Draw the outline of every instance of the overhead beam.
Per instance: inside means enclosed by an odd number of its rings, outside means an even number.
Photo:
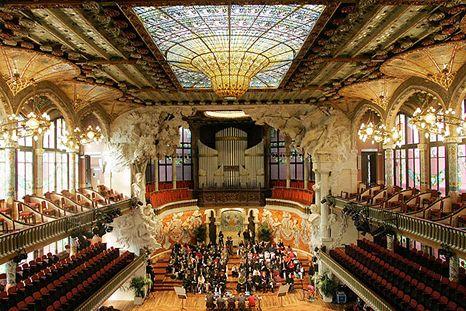
[[[115,4],[131,6],[164,6],[187,5],[226,5],[230,4],[249,5],[253,4],[257,5],[300,4],[322,4],[327,5],[345,3],[357,3],[362,2],[357,0],[271,0],[116,0],[112,1],[102,0],[94,0],[95,2],[103,4]],[[34,0],[4,0],[0,3],[0,7],[5,6],[14,6],[19,7],[23,6],[32,7],[38,7],[42,8],[47,7],[64,7],[81,6],[84,1],[78,0],[46,0],[42,1]],[[378,0],[373,4],[382,5],[436,5],[444,4],[446,0]]]

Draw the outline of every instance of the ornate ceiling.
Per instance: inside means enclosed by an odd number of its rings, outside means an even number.
[[[441,43],[464,40],[466,36],[460,29],[461,21],[465,17],[466,6],[459,1],[426,0],[422,1],[398,0],[383,0],[341,1],[331,0],[301,1],[266,1],[156,0],[123,1],[31,0],[3,0],[0,6],[0,45],[39,53],[55,58],[60,58],[81,71],[74,80],[102,86],[101,90],[94,87],[89,96],[112,116],[127,110],[136,105],[154,105],[271,104],[297,103],[301,104],[332,105],[350,114],[360,103],[360,99],[344,98],[339,91],[345,86],[385,78],[380,68],[384,61],[409,51]],[[277,8],[299,8],[314,12],[302,19],[297,17],[285,28],[286,34],[277,39],[278,33],[274,34],[276,42],[286,42],[290,48],[281,66],[272,67],[271,71],[258,74],[252,84],[253,88],[237,101],[225,101],[209,89],[201,89],[210,85],[203,76],[182,65],[186,42],[193,39],[191,31],[196,27],[196,34],[209,35],[206,27],[214,25],[222,26],[221,19],[215,20],[231,4],[257,4],[264,8],[280,4],[294,6]],[[256,39],[265,37],[259,34],[274,18],[250,12],[238,21],[237,32],[245,24]],[[215,17],[200,14],[198,5],[227,5],[213,7]],[[192,25],[170,37],[174,22]],[[203,22],[188,20],[184,13],[203,15]],[[192,5],[179,7],[179,12],[167,6]],[[67,83],[65,93],[74,94]],[[162,14],[166,17],[163,21],[156,18]],[[177,19],[181,11],[183,19]],[[257,26],[252,27],[254,18]]]

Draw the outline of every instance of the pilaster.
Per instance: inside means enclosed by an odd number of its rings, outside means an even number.
[[[172,188],[175,189],[177,188],[176,184],[177,182],[176,165],[176,156],[175,154],[172,158]]]
[[[457,137],[448,137],[445,139],[447,156],[448,170],[448,188],[450,196],[458,194],[459,178],[458,173],[458,144],[462,141]]]
[[[44,150],[42,146],[42,137],[40,137],[38,141],[34,144],[33,155],[33,193],[38,196],[42,196],[43,194],[43,158]]]
[[[384,150],[384,157],[385,169],[384,167],[385,173],[385,185],[388,187],[393,187],[394,185],[394,145],[385,145],[383,146]]]

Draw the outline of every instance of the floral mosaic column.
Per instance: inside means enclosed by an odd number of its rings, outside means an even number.
[[[418,146],[420,158],[420,190],[422,191],[430,189],[430,180],[429,182],[430,171],[429,154],[430,152],[428,140],[425,136],[424,131],[420,130],[419,135],[420,142]]]
[[[16,185],[15,181],[16,171],[16,152],[18,144],[12,140],[7,140],[5,144],[5,171],[4,173],[6,177],[6,201],[9,206],[13,206],[13,202],[16,198]],[[18,211],[14,207],[12,210],[12,218],[17,220],[18,215]]]
[[[446,144],[446,148],[448,163],[448,181],[449,193],[451,196],[453,191],[456,195],[457,193],[459,184],[458,167],[458,145],[459,139],[456,137],[449,137],[445,139]]]
[[[12,260],[11,260],[6,263],[6,280],[8,285],[15,286],[16,284],[16,269],[18,265],[17,263]]]
[[[34,149],[34,155],[33,159],[34,163],[33,168],[33,175],[34,177],[33,182],[34,184],[33,191],[35,195],[42,196],[43,192],[43,158],[44,150],[41,145],[40,147],[38,143]]]
[[[394,146],[392,145],[384,145],[383,147],[385,151],[385,160],[384,158],[385,166],[385,185],[388,187],[393,187],[394,185]]]
[[[459,272],[459,257],[455,256],[453,256],[449,258],[449,277],[450,281],[458,282]]]
[[[69,183],[70,181],[69,189],[71,193],[75,193],[76,191],[76,156],[77,156],[75,152],[70,152],[68,153],[69,157]]]
[[[172,158],[172,188],[175,189],[176,189],[177,178],[176,173],[176,153]]]

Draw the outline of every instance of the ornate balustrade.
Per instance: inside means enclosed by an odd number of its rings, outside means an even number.
[[[290,188],[274,188],[272,191],[272,198],[275,199],[280,199],[294,201],[307,205],[309,205],[313,203],[314,196],[314,192],[312,191],[302,189]]]
[[[409,235],[419,241],[429,241],[437,247],[441,247],[441,244],[446,244],[450,246],[452,250],[466,254],[466,231],[436,222],[382,209],[364,206],[354,203],[353,202],[352,208],[359,209],[365,212],[371,221],[379,224],[383,224],[391,226],[397,231],[404,235]],[[336,198],[336,206],[342,208],[349,202],[342,199]]]
[[[126,200],[95,209],[54,220],[0,236],[0,264],[16,256],[19,251],[29,252],[43,245],[47,245],[57,240],[68,236],[73,230],[82,226],[86,226],[90,225],[96,221],[98,213],[104,213],[119,209],[123,212],[129,209],[131,205],[131,200]]]
[[[327,254],[321,251],[320,256],[321,263],[326,267],[340,280],[344,283],[359,297],[365,301],[371,308],[375,310],[385,311],[391,311],[392,309],[389,304],[382,299],[378,295],[368,288],[354,277],[345,269],[341,266]]]
[[[157,208],[162,206],[168,203],[184,200],[189,200],[193,198],[193,191],[190,189],[173,189],[169,190],[165,190],[154,192],[150,196],[150,201],[153,207]]]
[[[102,287],[98,290],[88,299],[75,310],[82,311],[89,311],[96,310],[118,289],[131,277],[135,275],[135,274],[139,269],[144,268],[143,272],[145,273],[145,269],[147,258],[145,255],[142,255],[137,258],[125,268],[118,273],[108,282]]]

